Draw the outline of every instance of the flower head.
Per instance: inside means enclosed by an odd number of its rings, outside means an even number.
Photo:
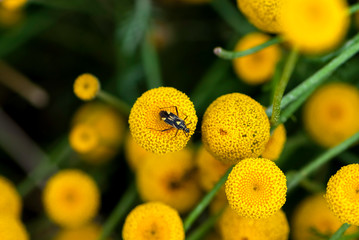
[[[43,195],[43,200],[46,212],[51,219],[56,223],[64,227],[71,228],[75,228],[88,223],[97,213],[100,201],[99,189],[93,179],[83,172],[79,170],[63,170],[56,174],[47,183]]]
[[[8,215],[12,217],[20,218],[20,217],[22,206],[21,198],[15,187],[12,182],[9,181],[9,180],[2,176],[0,176],[0,216],[4,215]]]
[[[74,92],[77,97],[85,101],[91,100],[95,98],[98,93],[100,89],[100,83],[98,79],[93,75],[88,73],[86,73],[77,77],[74,83]]]
[[[283,7],[283,12],[281,21],[283,26],[283,36],[294,46],[305,53],[314,54],[319,54],[331,50],[339,44],[344,38],[349,25],[349,20],[348,7],[345,0],[318,0],[314,1],[310,0],[292,0],[290,1],[286,1]]]
[[[304,107],[303,118],[304,124],[306,129],[313,139],[319,144],[325,147],[332,147],[340,143],[355,133],[359,130],[359,92],[357,88],[345,83],[331,83],[319,88],[309,99]]]
[[[252,85],[261,84],[267,81],[271,78],[274,73],[276,65],[280,58],[280,49],[278,45],[273,45],[262,50],[252,54],[243,57],[237,58],[233,60],[233,64],[235,72],[238,76],[240,78],[245,82]],[[239,40],[235,48],[235,51],[243,51],[264,43],[270,39],[269,35],[257,32],[258,33],[251,33],[245,36]]]
[[[6,215],[0,215],[0,234],[1,240],[29,240],[29,236],[25,227],[22,222],[21,223],[19,219],[12,216]]]
[[[130,131],[133,137],[138,144],[145,149],[154,153],[161,154],[177,151],[183,149],[194,132],[198,121],[193,104],[185,94],[171,87],[160,87],[158,88],[149,90],[139,97],[133,106],[129,118]],[[168,113],[172,116],[175,115],[180,119],[173,119],[173,123],[180,124],[180,120],[183,120],[184,124],[188,130],[188,132],[185,131],[172,126],[170,124],[166,123],[163,116],[161,118],[160,113]]]
[[[284,204],[286,200],[287,185],[286,184],[286,178],[282,171],[270,160],[262,158],[249,158],[241,161],[233,168],[227,179],[225,187],[226,194],[230,207],[241,216],[258,219],[269,217],[279,210]]]
[[[189,210],[198,202],[201,196],[201,190],[196,180],[195,169],[195,164],[193,160],[193,151],[187,148],[180,151],[163,155],[156,155],[154,154],[146,158],[141,165],[141,167],[137,170],[136,179],[139,194],[144,201],[160,201],[176,209],[181,213],[187,212]]]
[[[282,31],[281,21],[279,23],[279,19],[282,13],[282,8],[284,0],[237,0],[238,7],[251,23],[261,30],[272,33],[278,33]]]
[[[122,232],[122,236],[124,240],[184,240],[184,233],[183,224],[178,212],[174,209],[162,203],[158,202],[150,202],[138,206],[130,212],[125,221]]]
[[[94,223],[92,223],[73,229],[64,229],[59,232],[54,239],[55,240],[83,240],[81,239],[88,240],[96,240],[98,239],[100,235],[102,230],[100,226]]]
[[[98,146],[99,142],[98,135],[96,131],[89,125],[85,124],[79,124],[75,126],[74,126],[71,131],[70,133],[69,140],[71,146],[76,152],[81,153],[86,153],[94,149]]]
[[[263,240],[287,240],[289,233],[289,227],[287,219],[284,212],[281,209],[271,216],[267,218],[263,219],[253,219],[242,217],[236,214],[237,213],[230,208],[227,208],[221,217],[219,221],[219,227],[223,240],[239,240],[237,239],[256,240],[258,239]]]
[[[296,209],[293,215],[292,228],[292,234],[294,240],[309,240],[307,239],[319,240],[323,237],[317,237],[316,232],[321,234],[330,236],[336,232],[342,224],[336,216],[332,213],[328,207],[325,199],[321,193],[319,194],[313,195],[306,198],[302,201]],[[358,229],[354,226],[352,226],[344,233],[347,234],[353,233]]]
[[[346,223],[354,225],[359,226],[359,164],[351,164],[341,168],[336,174],[331,177],[327,185],[325,197],[327,201],[329,207],[334,214],[339,218],[342,223]]]
[[[4,0],[0,2],[0,6],[6,9],[7,10],[12,10],[10,11],[16,10],[24,6],[27,2],[27,0]]]
[[[275,161],[279,158],[282,151],[284,147],[286,140],[286,130],[283,124],[280,124],[274,131],[269,140],[267,143],[265,150],[262,153],[262,157],[265,158]]]
[[[246,95],[238,93],[232,93],[217,98],[207,109],[204,115],[202,125],[202,140],[207,150],[217,159],[226,164],[234,164],[242,159],[252,157],[258,157],[264,150],[270,135],[270,127],[268,118],[264,110],[260,104],[253,99]]]

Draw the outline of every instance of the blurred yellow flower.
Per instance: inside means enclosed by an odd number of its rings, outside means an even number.
[[[21,221],[17,218],[12,216],[6,215],[0,215],[0,239],[3,240],[30,240],[29,235],[25,227]]]
[[[22,8],[10,10],[0,6],[0,25],[3,27],[8,28],[6,27],[11,27],[22,21],[24,18],[24,12]]]
[[[80,228],[68,229],[63,229],[55,236],[54,240],[97,240],[99,237],[101,233],[102,229],[102,227],[97,224],[93,223],[92,223],[79,227]]]
[[[274,33],[278,33],[282,31],[281,21],[279,23],[279,19],[282,13],[282,9],[284,1],[282,0],[237,0],[238,7],[251,23],[261,30],[267,32]]]
[[[271,135],[264,151],[262,154],[262,157],[265,158],[269,159],[273,161],[277,160],[280,156],[284,147],[286,140],[286,130],[283,124],[280,124],[274,131],[272,135]]]
[[[158,202],[150,202],[138,206],[130,212],[125,221],[122,232],[122,236],[124,240],[184,240],[184,233],[183,224],[178,212],[174,209],[162,203]]]
[[[246,95],[238,93],[233,93],[224,95],[216,99],[207,109],[204,115],[202,125],[202,140],[207,150],[217,159],[226,164],[235,164],[242,159],[250,157],[258,157],[264,150],[270,136],[270,126],[268,118],[263,108],[258,102]]]
[[[0,6],[4,8],[9,11],[18,9],[24,6],[27,2],[27,0],[3,0],[0,2]]]
[[[141,197],[144,201],[160,201],[171,206],[181,213],[189,211],[200,200],[201,194],[201,190],[196,180],[196,176],[193,150],[186,148],[180,151],[163,155],[152,155],[147,157],[143,162],[138,170],[137,169],[136,179],[138,190]]]
[[[84,73],[76,78],[76,79],[73,86],[75,95],[82,100],[86,101],[94,99],[97,95],[100,90],[100,83],[98,79],[93,75],[88,73]]]
[[[10,217],[20,218],[22,207],[22,203],[21,198],[14,185],[14,184],[4,177],[0,175],[0,216],[5,215],[12,216]]]
[[[332,213],[328,207],[325,199],[322,193],[313,195],[306,198],[298,205],[294,212],[293,217],[291,232],[292,232],[293,240],[306,240],[310,239],[315,240],[319,240],[323,238],[317,235],[316,232],[325,235],[330,236],[338,230],[342,224],[336,216]],[[353,233],[357,231],[357,227],[351,226],[344,234],[349,234]]]
[[[332,176],[328,182],[325,197],[327,201],[329,207],[334,214],[334,215],[338,217],[342,223],[346,223],[354,225],[359,226],[359,164],[351,164],[341,168],[336,174]]]
[[[325,147],[332,147],[340,143],[351,136],[359,130],[359,92],[357,88],[346,83],[341,83],[331,83],[321,87],[312,95],[304,106],[303,119],[305,127],[311,137],[319,144]]]
[[[280,169],[270,160],[262,158],[249,158],[241,161],[234,167],[229,175],[225,185],[226,194],[230,207],[241,216],[255,219],[266,218],[272,215],[280,209],[284,204],[286,200],[287,185],[286,184],[286,177]]]
[[[174,152],[183,149],[194,132],[198,121],[193,104],[185,94],[171,87],[159,87],[146,92],[139,97],[133,106],[129,118],[130,131],[133,137],[138,144],[145,149],[154,153],[163,154],[170,152]],[[179,130],[166,123],[160,115],[161,111],[168,111],[182,119],[188,129],[188,133],[183,130]],[[177,120],[174,123],[179,124]]]
[[[283,34],[286,40],[290,41],[290,44],[302,51],[309,54],[319,54],[333,49],[343,40],[348,29],[350,18],[347,4],[345,0],[318,0],[314,1],[310,0],[293,0],[289,1],[286,1],[283,7],[283,12],[281,21],[283,28]]]
[[[237,240],[241,239],[254,240],[287,240],[289,233],[289,227],[287,219],[284,212],[281,209],[271,216],[267,218],[263,219],[253,219],[242,217],[236,214],[237,213],[230,208],[227,208],[221,217],[219,221],[219,227],[223,240]]]
[[[262,50],[252,54],[243,57],[237,58],[233,60],[233,65],[235,72],[239,78],[248,84],[253,85],[261,84],[265,82],[269,81],[274,73],[276,65],[280,58],[281,53],[278,45],[273,45]],[[251,48],[270,40],[270,36],[263,33],[255,32],[257,33],[251,33],[246,35],[238,41],[235,47],[235,51],[243,51]]]
[[[90,151],[94,149],[98,146],[99,142],[98,136],[97,133],[90,125],[86,124],[77,124],[72,128],[70,133],[69,140],[70,145],[76,152],[81,153],[85,153]]]
[[[80,170],[68,169],[70,170],[63,170],[54,175],[47,183],[43,195],[43,201],[46,212],[53,221],[63,227],[70,228],[76,228],[88,223],[94,218],[97,213],[100,203],[100,195],[98,187],[92,178]]]

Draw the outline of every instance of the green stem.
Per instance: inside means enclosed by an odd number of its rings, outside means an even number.
[[[346,235],[341,237],[340,240],[347,240],[354,239],[358,239],[359,235],[359,232],[357,232],[355,233]]]
[[[359,51],[359,40],[356,40],[354,44],[347,48],[339,55],[314,74],[284,96],[282,99],[280,107],[282,109],[286,108],[289,104],[295,101],[301,101],[297,104],[298,108],[314,90],[321,84],[339,67]],[[272,115],[272,106],[269,106],[266,111],[267,115],[270,116]],[[358,38],[359,32],[358,34],[351,39],[355,39]],[[306,97],[300,97],[306,94]]]
[[[216,194],[225,182],[233,167],[230,167],[227,171],[216,184],[212,189],[211,191],[207,193],[201,201],[191,212],[184,221],[184,228],[186,232],[187,232],[193,223],[197,218],[209,204],[212,200]]]
[[[350,226],[350,224],[344,223],[331,237],[329,240],[336,240],[340,239],[340,238],[344,233]]]
[[[344,141],[340,144],[326,151],[303,168],[299,171],[295,173],[293,173],[287,182],[288,192],[294,189],[303,179],[307,177],[321,166],[329,161],[339,154],[347,149],[359,140],[359,132],[358,132],[352,136]]]
[[[261,44],[252,48],[242,51],[235,52],[233,51],[224,50],[224,49],[220,47],[216,47],[214,50],[214,53],[219,57],[223,59],[231,60],[237,58],[252,54],[270,46],[273,45],[283,42],[283,39],[280,37],[278,36],[273,38],[268,41]]]
[[[133,182],[128,188],[120,200],[103,226],[103,228],[100,236],[97,240],[104,240],[108,238],[112,232],[113,230],[119,222],[125,215],[133,204],[137,196],[137,193],[136,186]]]
[[[276,126],[279,124],[280,110],[281,112],[280,106],[283,95],[289,80],[292,74],[299,55],[298,54],[298,50],[293,48],[289,55],[285,65],[284,68],[282,75],[275,89],[272,107],[273,105],[273,107],[271,119],[270,121],[272,126]]]
[[[127,116],[129,115],[131,109],[129,105],[123,101],[116,97],[108,93],[101,89],[97,96],[98,98],[107,103],[113,106],[118,109],[121,113]]]

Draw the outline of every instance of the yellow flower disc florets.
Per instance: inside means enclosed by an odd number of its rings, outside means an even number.
[[[207,150],[217,159],[226,164],[234,164],[242,159],[252,157],[258,157],[264,150],[270,136],[270,126],[268,118],[262,106],[253,99],[246,95],[238,93],[232,93],[217,98],[207,109],[204,115],[202,125],[202,140]]]
[[[262,219],[253,219],[242,217],[236,214],[231,208],[227,208],[221,217],[219,221],[219,227],[223,240],[287,240],[289,233],[289,225],[286,217],[284,212],[280,210],[268,218]]]
[[[278,159],[280,156],[284,147],[286,140],[286,130],[283,124],[280,124],[274,131],[271,136],[262,155],[263,158],[266,158],[274,161]]]
[[[100,235],[102,230],[101,226],[98,225],[94,223],[90,224],[89,224],[73,229],[64,229],[58,233],[54,239],[55,240],[96,240],[98,239]]]
[[[319,54],[330,50],[337,46],[344,38],[348,28],[350,19],[346,0],[292,0],[290,1],[286,1],[283,7],[283,12],[281,21],[283,26],[283,36],[294,46],[305,53],[314,54]]]
[[[130,212],[126,219],[123,227],[122,236],[124,240],[184,240],[184,233],[183,224],[178,212],[174,209],[162,203],[158,202],[150,202],[138,206]]]
[[[15,187],[12,182],[11,182],[7,179],[4,177],[0,176],[0,216],[4,215],[8,215],[12,217],[19,218],[20,218],[22,206],[21,198]]]
[[[17,218],[7,215],[0,215],[0,239],[3,240],[28,240],[30,239],[26,229],[22,222]]]
[[[18,9],[25,5],[27,2],[27,0],[3,0],[1,1],[0,2],[0,6],[6,9],[6,10],[10,10],[13,11]]]
[[[359,92],[357,88],[345,83],[332,83],[319,88],[308,101],[304,107],[303,121],[306,129],[313,139],[319,144],[325,147],[332,147],[340,143],[351,136],[359,130]]]
[[[88,73],[86,73],[77,77],[77,78],[74,83],[74,92],[77,97],[85,101],[91,100],[94,99],[100,90],[100,83],[98,79],[93,75]]]
[[[319,240],[323,238],[316,233],[324,235],[330,236],[334,234],[339,228],[342,224],[336,216],[332,213],[328,207],[323,194],[318,194],[305,198],[296,209],[293,215],[292,228],[292,234],[294,240],[309,240],[307,239]],[[344,234],[349,234],[354,233],[358,228],[352,225]]]
[[[154,154],[146,158],[141,165],[141,167],[137,170],[136,179],[139,194],[144,201],[160,201],[176,209],[181,213],[189,211],[200,200],[201,194],[201,190],[196,180],[195,167],[195,163],[193,157],[193,152],[186,148],[181,151],[158,156]]]
[[[346,223],[354,225],[359,226],[359,164],[351,164],[341,168],[336,174],[331,177],[327,185],[326,193],[325,197],[327,201],[329,207],[342,223]]]
[[[280,169],[270,160],[262,158],[249,158],[241,161],[233,168],[227,179],[225,187],[226,194],[230,207],[237,212],[240,216],[258,219],[269,217],[279,210],[284,204],[286,200],[287,185],[286,184],[286,177]]]
[[[278,33],[282,31],[282,27],[279,19],[282,13],[282,8],[284,0],[237,0],[237,4],[239,8],[243,13],[247,17],[251,23],[261,30],[272,33]]]
[[[81,153],[86,153],[92,150],[98,146],[99,142],[98,135],[96,131],[90,125],[84,124],[79,124],[75,126],[74,126],[70,133],[69,140],[69,142],[71,146],[76,152]]]
[[[252,54],[242,57],[234,59],[233,62],[234,69],[239,78],[240,78],[245,82],[252,85],[261,84],[267,81],[271,78],[274,73],[276,65],[281,55],[279,45],[273,45],[262,50]],[[269,40],[271,36],[261,33],[252,33],[245,36],[239,40],[235,48],[235,51],[243,51],[251,48],[261,44]]]
[[[145,149],[154,153],[163,154],[180,150],[185,147],[192,134],[194,133],[196,126],[198,120],[196,114],[193,104],[185,94],[171,87],[161,87],[149,90],[139,97],[132,108],[129,118],[130,131],[136,142]],[[185,124],[189,131],[188,133],[170,126],[161,119],[160,114],[161,111],[167,111],[176,115],[185,122]]]
[[[47,214],[56,223],[64,227],[71,228],[75,228],[86,224],[93,219],[97,213],[100,201],[100,195],[98,187],[92,178],[80,170],[63,170],[56,174],[48,181],[43,193],[43,200]]]

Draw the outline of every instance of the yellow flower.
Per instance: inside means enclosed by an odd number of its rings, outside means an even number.
[[[314,231],[325,235],[330,236],[336,232],[342,224],[336,216],[332,213],[328,207],[322,193],[310,196],[304,199],[296,209],[293,216],[292,229],[293,240],[306,240],[310,239],[315,240],[319,240],[323,237],[319,237]],[[351,226],[344,234],[350,234],[356,232],[357,228],[355,226]]]
[[[266,218],[272,215],[280,209],[284,204],[286,200],[287,185],[286,184],[286,177],[280,169],[270,160],[262,158],[249,158],[241,161],[235,166],[228,177],[225,187],[226,194],[230,207],[237,212],[240,216],[258,219],[262,218]]]
[[[12,182],[9,181],[9,180],[2,176],[0,176],[0,216],[4,215],[8,215],[12,217],[20,218],[22,206],[21,198]]]
[[[281,21],[283,26],[283,36],[294,46],[305,53],[312,54],[319,54],[331,50],[339,44],[344,38],[349,25],[349,14],[347,4],[345,0],[318,0],[314,1],[310,0],[292,0],[286,2],[283,6],[283,12]]]
[[[94,99],[97,95],[100,90],[100,83],[98,79],[93,75],[88,73],[86,73],[77,77],[77,78],[74,83],[74,92],[76,96],[82,100],[86,101]]]
[[[284,147],[284,145],[286,141],[286,130],[283,124],[280,124],[274,131],[270,138],[262,155],[263,158],[266,158],[274,161],[278,159]]]
[[[252,240],[287,240],[289,233],[289,227],[287,219],[284,212],[281,209],[273,215],[268,218],[262,219],[253,219],[242,217],[236,214],[231,208],[227,208],[221,217],[219,221],[219,227],[223,240],[237,240],[241,239]]]
[[[264,150],[270,136],[270,126],[268,118],[264,110],[260,104],[248,96],[238,93],[232,93],[217,98],[207,109],[204,115],[202,125],[202,140],[207,150],[217,159],[226,164],[235,164],[242,159],[252,157],[258,157]]]
[[[194,132],[198,121],[193,104],[185,94],[171,87],[161,87],[149,90],[139,97],[132,108],[129,118],[130,131],[136,142],[145,149],[154,153],[163,154],[170,152],[174,152],[183,149]],[[183,130],[179,130],[169,125],[161,117],[159,112],[166,111],[176,115],[185,122],[185,124],[188,129],[188,133]]]
[[[359,92],[357,88],[345,83],[332,83],[324,86],[317,90],[307,102],[304,107],[303,118],[304,124],[306,129],[313,139],[319,144],[325,147],[332,147],[340,143],[358,131],[359,131]]]
[[[187,212],[189,210],[198,202],[201,196],[201,190],[196,180],[195,169],[195,164],[193,160],[193,152],[187,148],[180,151],[163,155],[152,155],[147,157],[143,162],[140,168],[137,170],[136,179],[138,190],[141,197],[144,201],[160,201],[176,209],[181,213]]]
[[[92,223],[73,229],[64,229],[59,232],[54,239],[55,240],[97,240],[101,233],[102,229],[100,226],[94,223]]]
[[[280,58],[281,53],[278,45],[273,45],[262,50],[252,54],[242,57],[234,59],[233,62],[234,70],[238,77],[248,84],[254,85],[261,84],[268,81],[274,73],[276,65]],[[239,40],[235,48],[235,51],[243,51],[251,48],[261,44],[269,40],[271,36],[261,33],[250,33]]]
[[[100,194],[96,184],[92,178],[80,170],[63,170],[56,174],[47,183],[43,195],[43,200],[45,209],[49,217],[56,223],[64,227],[71,228],[75,228],[90,222],[97,213],[100,202]]]
[[[336,174],[331,177],[327,185],[326,193],[325,197],[327,201],[329,207],[334,214],[339,218],[342,223],[346,223],[354,225],[359,226],[359,164],[351,164],[341,168]]]
[[[14,10],[18,9],[22,7],[26,4],[27,0],[4,0],[0,2],[0,6],[8,10]]]
[[[230,166],[223,163],[214,158],[204,147],[203,145],[202,145],[199,150],[196,157],[198,170],[199,180],[199,182],[202,188],[206,191],[210,191],[213,187],[225,173],[228,169]]]
[[[29,236],[24,225],[23,224],[19,219],[8,215],[0,215],[0,239],[3,240],[29,240]]]
[[[122,236],[124,240],[184,240],[184,233],[183,224],[178,212],[174,209],[162,203],[158,202],[150,202],[138,206],[130,212],[125,221],[122,232]]]
[[[81,153],[85,153],[90,151],[94,149],[98,146],[99,142],[98,135],[97,133],[90,125],[86,124],[78,124],[73,127],[70,133],[69,140],[70,145],[76,152]]]
[[[251,23],[261,30],[272,33],[278,33],[282,31],[281,22],[278,21],[282,13],[282,9],[284,1],[282,0],[237,0],[238,7]]]

